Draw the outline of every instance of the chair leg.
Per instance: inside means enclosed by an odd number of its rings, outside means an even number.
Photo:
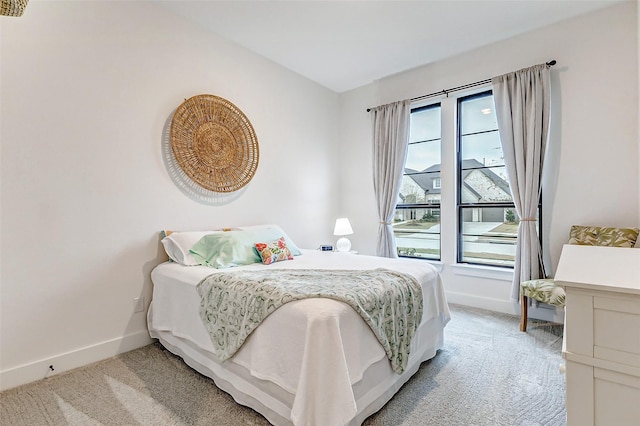
[[[525,332],[526,332],[527,325],[528,307],[528,301],[526,296],[522,295],[521,298],[521,304],[520,302],[521,310],[521,314],[520,331]]]

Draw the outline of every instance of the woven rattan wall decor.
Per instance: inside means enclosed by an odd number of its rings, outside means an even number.
[[[257,137],[250,122],[241,110],[228,100],[214,95],[202,94],[187,99],[175,110],[170,127],[170,140],[172,152],[178,165],[190,180],[206,190],[218,193],[230,193],[240,190],[249,183],[255,174],[259,160],[259,150]]]
[[[9,16],[18,17],[22,15],[27,5],[28,0],[0,0],[0,15],[5,16]]]

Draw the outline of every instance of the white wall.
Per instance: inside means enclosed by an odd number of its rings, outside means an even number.
[[[158,239],[160,229],[189,230],[261,223],[279,223],[301,247],[313,247],[330,240],[338,199],[336,160],[338,95],[287,70],[211,34],[147,2],[31,2],[22,18],[1,18],[1,253],[1,388],[45,377],[50,363],[59,372],[148,343],[145,314],[133,312],[133,298],[143,296],[148,304],[151,294],[150,270],[163,259]],[[207,92],[233,101],[251,120],[260,142],[260,163],[254,179],[240,198],[225,206],[204,206],[189,199],[176,188],[165,169],[161,153],[163,135],[173,110],[187,97]]]
[[[543,235],[546,262],[553,273],[571,224],[623,226],[640,226],[640,184],[638,130],[638,32],[636,3],[629,2],[586,15],[413,70],[386,78],[342,95],[342,135],[345,155],[342,159],[342,211],[351,218],[355,233],[352,238],[353,246],[362,253],[374,254],[378,226],[372,185],[370,148],[371,140],[370,118],[366,108],[462,85],[555,59],[558,63],[552,70],[552,117],[549,153],[543,191],[544,224]],[[443,277],[450,301],[514,313],[520,309],[508,299],[512,275],[502,270],[455,267],[455,241],[442,240]],[[443,141],[443,163],[456,161],[452,146],[455,141]],[[455,232],[455,218],[443,214],[441,226]],[[551,318],[553,313],[534,310],[532,315]],[[443,194],[443,204],[454,204]],[[455,38],[455,22],[451,28]]]
[[[133,314],[132,298],[151,295],[150,269],[164,259],[158,241],[159,229],[199,229],[267,222],[281,223],[300,246],[313,247],[330,240],[333,221],[338,214],[350,217],[355,233],[352,237],[354,248],[365,254],[374,254],[378,225],[372,188],[370,118],[365,108],[479,80],[552,59],[559,60],[552,72],[555,91],[551,170],[546,178],[545,207],[545,248],[549,263],[554,267],[570,223],[636,225],[640,224],[640,187],[638,117],[638,12],[629,4],[601,11],[383,80],[339,96],[145,2],[31,2],[22,18],[0,18],[0,241],[0,389],[46,376],[51,363],[58,372],[148,343],[144,314]],[[170,180],[161,156],[163,133],[173,110],[186,98],[201,93],[213,93],[234,102],[251,120],[260,141],[261,156],[257,175],[240,198],[225,206],[203,206],[185,197]],[[515,312],[516,307],[508,300],[510,273],[457,270],[445,261],[443,275],[450,301]],[[444,258],[453,259],[454,241],[443,241]],[[443,218],[443,226],[455,227],[453,218]],[[453,161],[449,153],[442,161]]]

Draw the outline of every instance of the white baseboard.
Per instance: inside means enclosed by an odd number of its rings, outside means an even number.
[[[467,293],[451,292],[447,291],[446,293],[447,301],[450,303],[473,307],[513,315],[519,315],[519,305],[513,302],[504,300],[484,297]]]
[[[520,315],[520,308],[519,303],[498,299],[488,298],[464,293],[452,292],[446,292],[447,301],[450,303],[473,307],[518,316]],[[537,308],[535,305],[528,308],[528,317],[540,320],[558,323],[564,323],[564,311],[561,309],[554,309],[541,305]]]
[[[38,361],[16,367],[0,372],[0,391],[5,390],[42,379],[118,355],[150,344],[152,341],[147,330],[139,332],[93,345]],[[53,370],[49,367],[53,365]]]

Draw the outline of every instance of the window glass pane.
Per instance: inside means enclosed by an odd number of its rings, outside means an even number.
[[[461,261],[472,263],[506,266],[513,267],[515,257],[518,227],[514,207],[500,208],[477,208],[467,207],[461,209],[462,236]]]
[[[497,130],[491,132],[462,136],[460,150],[464,168],[474,167],[474,164],[487,166],[504,165],[504,158],[501,146],[499,134]]]
[[[488,93],[460,99],[458,115],[460,133],[458,137],[459,160],[458,167],[459,233],[458,262],[513,267],[516,249],[518,225],[506,173],[492,94]],[[479,207],[484,203],[493,203],[492,207]]]
[[[461,174],[463,183],[460,189],[460,199],[461,203],[482,203],[511,202],[513,201],[508,183],[506,179],[506,167],[484,167],[482,168],[462,170]]]
[[[401,182],[399,198],[394,220],[394,233],[399,256],[433,259],[440,260],[440,193],[442,184],[440,180],[441,146],[440,104],[412,109],[410,127],[410,142],[408,147],[403,178]]]
[[[394,219],[393,229],[399,257],[400,256],[413,257],[440,260],[440,208],[409,208],[407,209],[396,209]]]
[[[440,139],[441,135],[441,109],[438,105],[437,107],[429,107],[425,109],[418,109],[412,112],[410,118],[410,142],[424,141],[436,139]]]
[[[409,144],[407,152],[407,156],[404,168],[416,171],[423,171],[432,167],[437,166],[438,170],[441,160],[441,144],[439,139],[432,141]]]
[[[492,95],[476,97],[466,100],[461,103],[461,109],[460,113],[461,121],[461,134],[466,135],[472,133],[481,132],[489,130],[493,130],[498,128],[493,99]]]

